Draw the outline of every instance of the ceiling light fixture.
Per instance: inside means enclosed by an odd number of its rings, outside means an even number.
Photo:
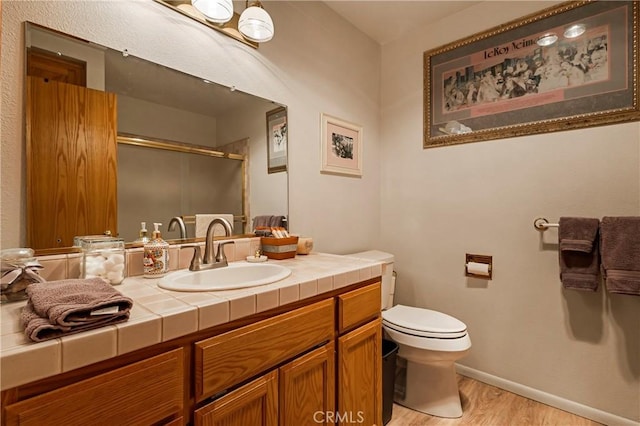
[[[537,44],[544,47],[549,46],[556,42],[558,40],[558,36],[554,33],[548,33],[539,37],[536,41]]]
[[[233,16],[233,5],[232,0],[190,0],[194,8],[204,15],[205,19],[209,21],[220,24],[228,22]]]
[[[564,37],[569,38],[574,38],[578,37],[583,34],[586,30],[586,26],[583,24],[576,24],[567,28],[564,32]]]
[[[252,41],[260,43],[271,40],[274,34],[274,25],[271,17],[264,9],[260,1],[252,1],[250,5],[248,0],[246,2],[247,7],[240,16],[238,25],[238,29],[243,36]]]

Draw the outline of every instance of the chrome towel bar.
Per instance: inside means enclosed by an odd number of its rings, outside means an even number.
[[[545,230],[549,228],[556,228],[560,225],[557,223],[549,223],[549,221],[545,218],[536,218],[534,221],[534,225],[535,229],[540,230]]]

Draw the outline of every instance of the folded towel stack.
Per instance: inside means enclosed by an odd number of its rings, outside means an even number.
[[[21,314],[21,318],[27,337],[37,342],[121,322],[128,320],[133,302],[100,278],[91,279],[73,279],[32,284],[26,289],[29,299]]]
[[[599,219],[561,217],[559,223],[559,234],[560,252],[559,256],[560,268],[560,277],[564,288],[594,291],[598,289],[599,259],[598,237]]]
[[[635,295],[640,295],[640,217],[604,217],[600,226],[602,255],[602,269],[608,292]]]

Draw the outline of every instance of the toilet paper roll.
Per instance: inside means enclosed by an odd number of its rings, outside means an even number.
[[[489,276],[489,265],[484,263],[470,262],[468,262],[466,266],[467,266],[467,273],[477,275],[485,276]]]

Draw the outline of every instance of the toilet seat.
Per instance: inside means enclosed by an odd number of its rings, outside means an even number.
[[[383,325],[398,332],[406,334],[420,337],[444,339],[454,339],[461,338],[467,335],[467,329],[465,324],[459,320],[453,317],[443,313],[426,309],[406,306],[402,305],[397,305],[392,308],[382,312]]]

